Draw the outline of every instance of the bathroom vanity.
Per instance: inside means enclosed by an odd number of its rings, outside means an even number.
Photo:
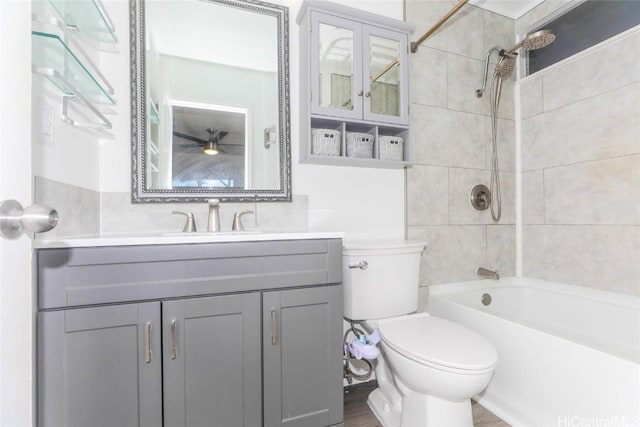
[[[205,236],[137,239],[135,245],[126,244],[128,239],[101,239],[43,244],[35,252],[38,293],[37,337],[37,425],[42,426],[223,426],[341,426],[343,421],[342,358],[342,241],[338,233],[319,233],[310,238],[293,234],[215,237],[210,243]]]

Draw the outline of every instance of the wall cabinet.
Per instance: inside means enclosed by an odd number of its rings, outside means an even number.
[[[311,0],[305,2],[298,18],[301,34],[301,102],[302,110],[301,161],[305,162],[380,167],[405,167],[409,161],[409,97],[408,42],[411,27],[403,22],[327,2]],[[355,154],[349,145],[353,142],[351,133],[369,135],[372,142],[371,148],[365,155]],[[341,140],[329,149],[318,141],[318,133],[324,131],[328,138],[331,133]],[[399,155],[389,155],[388,146],[389,142],[402,144]]]
[[[39,426],[217,426],[342,426],[342,330],[341,239],[328,240],[223,244],[175,245],[148,247],[39,249],[37,253],[39,299],[37,387]],[[72,294],[81,287],[90,293],[90,307],[68,298],[61,307],[53,307],[56,293]],[[153,301],[135,302],[140,296],[126,290],[148,285],[153,284]],[[159,280],[158,269],[173,272]],[[216,268],[216,264],[227,264],[226,271]],[[228,286],[235,287],[237,292],[227,293]],[[52,294],[44,288],[58,288]]]

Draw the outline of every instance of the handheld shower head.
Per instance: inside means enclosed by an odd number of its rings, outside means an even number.
[[[494,73],[503,79],[507,79],[512,73],[515,67],[516,63],[517,55],[512,53],[501,53],[501,58],[496,67]]]

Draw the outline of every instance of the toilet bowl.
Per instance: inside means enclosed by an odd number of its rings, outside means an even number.
[[[350,320],[357,320],[369,331],[379,329],[381,353],[374,364],[378,386],[368,398],[368,404],[384,427],[473,426],[470,398],[483,390],[489,382],[497,361],[496,351],[488,341],[473,331],[449,321],[424,313],[414,313],[417,307],[419,260],[424,244],[419,242],[390,242],[346,243],[344,250],[344,271],[345,317]],[[362,265],[366,265],[367,274],[362,274]]]

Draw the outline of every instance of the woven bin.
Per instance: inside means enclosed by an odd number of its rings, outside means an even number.
[[[312,129],[312,154],[330,156],[340,156],[341,136],[341,132],[333,129]]]
[[[351,132],[347,132],[346,151],[347,157],[366,158],[373,158],[373,139],[372,135],[365,133]]]
[[[403,161],[403,138],[396,136],[380,136],[378,140],[379,146],[379,158],[382,160]]]

